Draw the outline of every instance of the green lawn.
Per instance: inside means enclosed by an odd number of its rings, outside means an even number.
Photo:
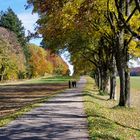
[[[130,81],[131,89],[130,87],[131,98],[131,106],[137,108],[140,112],[140,77],[132,77],[131,76]],[[119,79],[117,76],[117,97],[119,100],[119,92],[120,91],[119,84]]]
[[[60,84],[66,83],[74,77],[66,76],[51,76],[47,77],[49,76],[45,76],[43,77],[32,79],[27,79],[15,81],[6,82],[8,81],[2,82],[0,83],[1,87],[3,85],[9,85],[24,84],[48,84],[46,83],[50,84],[54,84],[52,83],[57,84],[61,83]]]
[[[57,84],[58,83],[64,83],[68,82],[71,78],[72,80],[72,77],[66,76],[54,76],[52,77],[44,77],[37,79],[28,80],[27,83],[33,84],[37,83],[37,84],[41,83],[39,84],[53,83]]]
[[[140,77],[131,77],[131,87],[135,89],[140,90]]]
[[[131,89],[132,88],[136,90],[140,90],[140,76],[135,76],[134,78],[134,76],[130,78],[131,85]],[[117,82],[119,85],[119,78],[117,76]]]
[[[102,96],[98,94],[98,90],[95,85],[95,84],[92,78],[87,77],[88,84],[86,85],[84,93],[84,104],[86,113],[88,117],[89,135],[90,133],[91,140],[140,140],[140,113],[139,108],[137,111],[137,108],[127,108],[119,107],[117,106],[118,102],[119,101],[108,100],[109,97],[107,96]],[[140,107],[138,106],[137,106],[138,108]]]

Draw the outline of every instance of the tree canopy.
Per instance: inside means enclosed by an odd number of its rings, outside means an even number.
[[[130,101],[130,82],[129,67],[128,63],[132,55],[133,56],[137,57],[139,53],[137,48],[138,44],[139,34],[139,1],[135,0],[130,1],[118,0],[112,1],[114,0],[80,0],[64,1],[60,0],[46,1],[32,0],[28,0],[28,6],[33,6],[33,12],[39,13],[38,28],[38,33],[42,34],[44,43],[50,48],[55,51],[64,50],[68,50],[71,55],[71,60],[75,66],[79,66],[81,64],[81,60],[89,61],[92,65],[96,76],[98,85],[100,90],[106,91],[107,83],[109,78],[115,80],[114,77],[116,70],[116,66],[120,79],[120,98],[119,105],[124,106],[129,105]],[[85,65],[89,63],[82,63]],[[110,84],[113,86],[114,84]]]

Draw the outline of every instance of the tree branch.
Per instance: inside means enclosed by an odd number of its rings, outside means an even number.
[[[128,23],[136,11],[137,9],[137,7],[135,7],[131,14],[129,16],[126,21],[126,23]]]

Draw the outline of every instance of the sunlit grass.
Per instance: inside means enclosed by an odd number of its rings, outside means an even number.
[[[26,79],[14,81],[4,81],[0,82],[0,86],[5,85],[10,85],[25,84],[48,84],[46,83],[50,84],[53,83],[51,84],[55,83],[56,84],[61,83],[59,84],[63,83],[61,84],[65,83],[74,78],[75,77],[67,76],[58,76],[50,75],[48,76],[49,75],[41,77],[30,79]],[[78,79],[77,76],[76,79]]]
[[[98,94],[98,90],[96,87],[94,82],[91,78],[87,77],[88,84],[86,86],[84,94],[84,100],[85,110],[88,117],[89,132],[92,140],[139,140],[140,138],[140,112],[136,109],[138,108],[125,108],[119,107],[117,106],[118,102],[119,101],[108,100],[109,97],[107,96],[101,96]]]
[[[30,80],[26,83],[36,84],[34,83],[40,84],[38,83],[42,84],[43,82],[43,84],[48,83],[56,83],[54,84],[59,83],[64,83],[69,81],[72,77],[66,76],[55,76],[51,77],[44,77],[37,79]]]
[[[136,89],[140,91],[140,77],[139,76],[137,77],[131,77],[131,88],[132,88]]]

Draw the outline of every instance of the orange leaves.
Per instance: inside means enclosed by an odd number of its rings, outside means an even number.
[[[42,48],[38,46],[31,44],[28,46],[29,54],[30,52],[30,57],[28,62],[29,68],[30,66],[29,70],[32,76],[34,77],[38,76],[42,76],[46,73],[53,74],[57,74],[66,75],[68,71],[68,67],[66,63],[64,61],[60,56],[55,54],[50,54],[52,53],[48,50],[45,50]]]
[[[69,70],[68,66],[65,61],[61,58],[61,56],[54,54],[52,54],[50,50],[46,50],[47,52],[47,60],[50,61],[53,66],[53,73],[56,74],[67,75],[68,74],[68,70]]]
[[[46,60],[46,53],[44,49],[35,45],[31,44],[32,45],[28,46],[29,51],[30,55],[29,61],[28,61],[30,68],[29,72],[30,71],[32,72],[32,76],[41,76],[45,74],[46,73],[51,73],[50,66],[49,62]],[[49,68],[48,66],[49,63]]]

